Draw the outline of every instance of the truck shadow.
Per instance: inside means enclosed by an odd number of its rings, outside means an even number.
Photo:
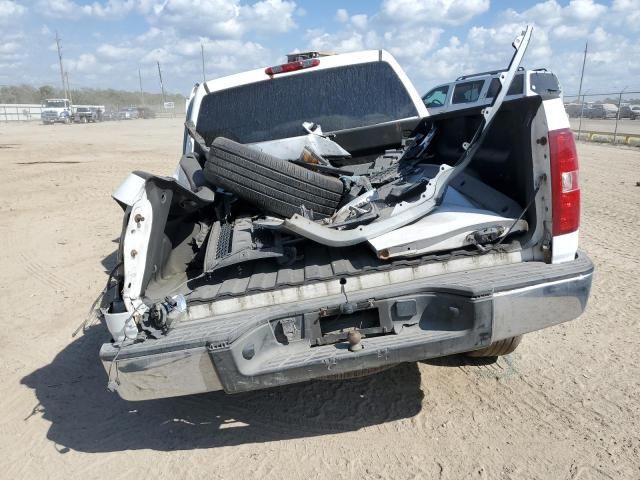
[[[207,448],[283,440],[352,431],[365,427],[412,417],[419,413],[422,407],[423,393],[420,387],[420,373],[416,364],[404,364],[373,376],[346,381],[316,381],[230,396],[221,392],[142,402],[127,402],[106,389],[107,380],[105,372],[97,360],[98,349],[105,340],[104,328],[93,327],[58,353],[52,362],[24,377],[21,383],[34,390],[38,403],[24,421],[29,422],[33,416],[41,416],[51,422],[47,435],[61,454],[73,450],[87,452],[105,452],[135,449],[151,449],[163,451]]]

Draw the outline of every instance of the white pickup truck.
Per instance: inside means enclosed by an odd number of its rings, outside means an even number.
[[[510,353],[524,334],[574,319],[584,311],[591,287],[593,264],[578,248],[580,197],[577,151],[558,89],[535,88],[535,94],[504,101],[532,32],[528,28],[514,42],[515,52],[510,66],[499,76],[502,88],[489,106],[430,116],[416,90],[394,58],[384,50],[307,58],[197,84],[188,101],[182,159],[172,178],[134,171],[113,194],[124,211],[118,266],[111,272],[102,302],[103,318],[112,338],[100,351],[110,387],[126,400],[142,400],[220,390],[232,393],[328,377],[344,378],[398,364],[459,353],[494,356]]]

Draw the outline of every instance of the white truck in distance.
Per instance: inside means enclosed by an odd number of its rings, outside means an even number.
[[[71,103],[69,99],[47,99],[43,104],[43,109],[41,115],[41,117],[43,124],[63,123],[68,124],[72,122],[73,118],[73,112]]]
[[[594,265],[578,247],[580,204],[577,152],[559,90],[527,80],[535,94],[504,100],[532,33],[529,27],[516,39],[511,64],[498,75],[501,87],[489,105],[430,116],[420,96],[394,58],[384,50],[307,58],[196,84],[188,101],[182,156],[173,178],[135,171],[112,194],[124,212],[117,267],[110,274],[100,308],[111,338],[99,351],[108,376],[108,386],[126,400],[142,400],[220,390],[233,393],[328,377],[344,378],[398,364],[459,353],[492,357],[513,352],[524,334],[577,318],[586,309]]]

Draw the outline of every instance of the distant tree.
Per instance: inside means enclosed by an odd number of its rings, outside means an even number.
[[[40,99],[39,97],[40,102],[42,102],[47,99],[50,98],[54,98],[55,94],[55,91],[53,87],[49,85],[44,85],[39,88],[39,93]]]
[[[83,88],[71,90],[70,94],[74,104],[83,105],[103,105],[108,109],[117,109],[132,106],[141,106],[141,97],[139,92],[135,92],[109,89],[98,90],[98,89]],[[17,86],[0,86],[0,103],[15,104],[41,104],[46,98],[64,98],[64,91],[49,85],[43,85],[38,88],[27,85],[19,85]],[[145,106],[159,110],[163,109],[161,93],[144,92]],[[173,101],[176,106],[176,113],[182,112],[185,100],[185,96],[178,94],[166,94],[166,101]]]

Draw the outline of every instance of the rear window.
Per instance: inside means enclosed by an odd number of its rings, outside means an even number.
[[[535,72],[530,74],[530,81],[531,89],[544,98],[549,98],[558,97],[560,94],[560,86],[557,78],[554,74],[546,72]]]
[[[513,95],[522,94],[524,90],[524,74],[517,74],[514,78],[506,95]],[[487,98],[492,98],[496,96],[500,88],[500,82],[498,78],[493,78],[489,87],[487,94]]]
[[[466,103],[475,102],[478,100],[481,91],[484,84],[484,80],[480,80],[478,81],[473,81],[462,83],[456,85],[454,90],[452,102],[454,104]]]
[[[341,130],[387,122],[419,115],[406,89],[389,64],[385,62],[374,62],[314,71],[303,74],[272,79],[208,94],[202,99],[197,124],[197,130],[209,145],[217,136],[223,136],[242,143],[258,142],[302,135],[306,133],[302,126],[303,122],[308,121],[320,124],[325,132]]]

